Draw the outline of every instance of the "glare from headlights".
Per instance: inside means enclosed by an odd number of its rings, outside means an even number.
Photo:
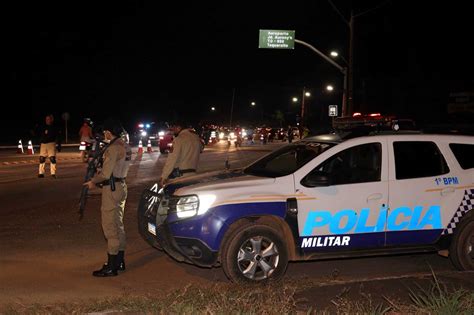
[[[164,136],[165,134],[165,132],[163,131],[161,131],[157,134],[160,136]]]
[[[178,218],[187,218],[196,215],[198,209],[199,203],[199,198],[196,196],[188,196],[184,197],[181,197],[177,203],[176,207],[177,213]]]
[[[146,131],[142,131],[141,134],[142,137],[144,137],[148,134],[147,133]]]
[[[219,139],[223,139],[224,138],[224,134],[222,131],[219,135]]]
[[[205,194],[203,195],[199,195],[199,203],[198,216],[207,212],[214,202],[216,198],[216,195],[210,194]]]

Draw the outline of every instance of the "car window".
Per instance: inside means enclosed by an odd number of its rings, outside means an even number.
[[[436,176],[449,173],[449,168],[444,158],[435,143],[431,142],[415,141],[398,141],[393,143],[395,158],[396,179],[403,179],[418,178]]]
[[[467,169],[474,168],[474,145],[468,144],[461,144],[451,143],[449,145],[452,151],[460,165],[463,169]]]
[[[318,172],[324,174],[330,178],[331,185],[338,185],[359,183],[381,181],[381,171],[382,151],[380,143],[370,143],[352,147],[344,150],[334,155],[315,168],[312,172]]]
[[[293,173],[300,168],[333,145],[328,143],[307,143],[288,145],[268,155],[257,161],[245,169],[244,172],[251,175],[269,177],[276,177],[285,176]]]

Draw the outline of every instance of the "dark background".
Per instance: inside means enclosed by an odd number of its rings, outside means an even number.
[[[313,95],[306,100],[312,127],[327,123],[327,104],[341,104],[343,77],[339,71],[309,49],[297,44],[293,50],[258,49],[259,29],[295,30],[297,39],[305,41],[327,54],[335,48],[348,59],[349,28],[326,0],[313,1],[271,2],[180,3],[147,2],[46,2],[39,4],[21,4],[4,7],[4,39],[6,53],[3,58],[7,82],[4,100],[0,143],[8,143],[29,135],[29,130],[43,121],[46,113],[53,112],[57,123],[64,124],[60,117],[63,112],[70,112],[69,136],[76,136],[84,116],[99,122],[109,115],[119,116],[129,131],[141,120],[166,121],[179,117],[228,123],[234,87],[235,89],[233,123],[255,122],[258,117],[271,124],[276,110],[282,110],[288,123],[293,123],[300,106],[291,103],[291,96],[300,96],[304,85]],[[352,8],[356,14],[380,5],[377,9],[356,18],[354,26],[354,107],[355,111],[391,113],[424,121],[445,121],[449,92],[473,91],[473,35],[472,12],[466,3],[456,2],[375,1],[332,1],[348,19]],[[333,84],[336,90],[330,94],[324,91],[326,84]],[[211,105],[217,108],[215,113],[210,111]],[[250,108],[251,100],[258,104]]]

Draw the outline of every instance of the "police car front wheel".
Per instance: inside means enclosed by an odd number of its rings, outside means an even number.
[[[225,273],[229,279],[235,282],[260,282],[279,279],[285,272],[288,260],[288,255],[286,247],[281,239],[278,232],[273,228],[265,225],[250,225],[242,228],[234,232],[229,238],[230,242],[225,247],[221,256],[221,263]]]
[[[450,257],[453,264],[457,269],[462,270],[474,270],[474,214],[468,219],[462,221],[458,229],[455,234],[450,250]]]

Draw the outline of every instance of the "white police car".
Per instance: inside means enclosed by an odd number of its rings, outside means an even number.
[[[353,138],[334,135],[315,136],[283,147],[257,161],[245,169],[226,172],[209,173],[178,180],[157,191],[157,186],[144,192],[138,212],[139,229],[144,238],[153,246],[163,249],[176,260],[209,267],[221,264],[228,278],[234,281],[264,281],[280,277],[284,274],[288,261],[340,257],[449,250],[449,256],[459,270],[474,270],[474,184],[474,136],[406,134],[378,135]]]

